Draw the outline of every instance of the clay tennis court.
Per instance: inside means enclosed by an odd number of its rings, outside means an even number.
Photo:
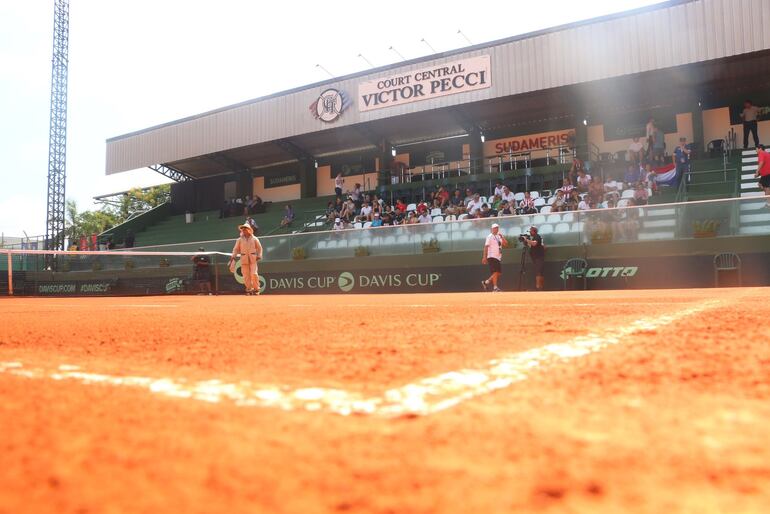
[[[612,512],[762,513],[770,511],[770,342],[764,309],[770,289],[471,294],[223,297],[195,296],[124,298],[13,298],[0,300],[0,426],[2,430],[0,512],[206,512],[373,512],[377,513]]]

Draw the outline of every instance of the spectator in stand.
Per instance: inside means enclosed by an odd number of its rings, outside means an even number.
[[[743,148],[748,150],[749,133],[753,134],[753,139],[755,148],[759,148],[759,142],[757,128],[757,118],[759,111],[758,107],[754,106],[751,100],[746,99],[744,103],[744,107],[740,115],[743,120]]]
[[[664,161],[665,147],[665,139],[663,131],[656,127],[655,126],[653,134],[653,145],[652,160],[659,165],[662,165]]]
[[[488,218],[492,216],[492,213],[490,208],[488,204],[487,203],[483,203],[481,208],[478,212],[478,218]]]
[[[349,198],[343,205],[343,207],[341,211],[340,216],[345,223],[349,223],[353,221],[356,215],[356,210],[353,201]]]
[[[383,221],[381,216],[380,213],[375,213],[372,222],[371,227],[379,227],[383,226]]]
[[[342,197],[343,190],[344,184],[344,179],[341,173],[338,173],[336,177],[335,178],[335,193],[337,197],[341,199]]]
[[[498,180],[495,185],[494,194],[494,195],[499,196],[502,198],[505,187],[502,181]]]
[[[335,218],[337,218],[339,214],[335,207],[335,203],[331,201],[327,202],[327,207],[325,211],[325,216],[328,223],[334,223]]]
[[[423,211],[423,213],[419,215],[417,222],[421,224],[432,223],[432,218],[427,211]]]
[[[130,229],[128,229],[124,238],[124,248],[133,248],[135,240],[135,237],[133,233]]]
[[[673,163],[676,167],[676,186],[681,181],[684,174],[689,171],[691,152],[689,145],[687,145],[685,137],[679,137],[679,144],[674,151],[673,159]]]
[[[495,195],[492,199],[489,206],[491,211],[492,211],[492,215],[496,215],[497,211],[499,210],[503,200],[502,199],[499,195]]]
[[[590,197],[587,195],[583,197],[583,199],[578,203],[577,210],[579,211],[583,211],[591,209],[590,202]]]
[[[591,184],[591,175],[586,173],[587,172],[583,169],[578,170],[578,175],[576,179],[576,189],[580,192],[588,192],[589,188]]]
[[[584,162],[575,155],[573,158],[571,167],[568,173],[568,178],[572,181],[570,182],[574,184],[578,177],[581,170],[584,170],[585,168]]]
[[[642,161],[642,156],[644,147],[642,142],[640,142],[639,137],[634,137],[628,149],[628,161],[638,166]]]
[[[423,201],[422,201],[417,204],[416,209],[418,216],[428,213],[429,209],[427,204]]]
[[[470,218],[471,217],[477,217],[478,212],[481,208],[483,204],[480,199],[480,195],[477,193],[473,195],[473,196],[470,202],[468,202],[466,206],[466,210]]]
[[[437,192],[438,199],[440,203],[440,208],[444,208],[449,204],[450,196],[449,192],[443,187],[440,187],[438,193]]]
[[[470,188],[466,188],[465,193],[465,197],[463,203],[466,207],[468,203],[474,199],[474,194]]]
[[[770,153],[768,153],[764,145],[760,145],[757,147],[758,167],[754,177],[759,179],[758,186],[765,192],[766,204],[763,209],[770,209]]]
[[[552,205],[552,212],[561,212],[565,210],[565,192],[560,188],[557,192],[556,199]]]
[[[249,217],[247,217],[244,223],[248,225],[252,228],[252,232],[254,236],[257,236],[259,232],[259,228],[257,224],[253,218]]]
[[[578,191],[573,189],[569,195],[566,195],[565,202],[565,206],[564,211],[572,211],[577,210],[580,200]]]
[[[405,224],[409,225],[418,223],[418,219],[416,214],[415,211],[410,211],[407,216],[405,223]]]
[[[647,145],[647,159],[650,160],[653,158],[654,138],[655,129],[656,127],[655,123],[654,118],[650,117],[646,125],[645,130],[645,138]]]
[[[503,186],[502,191],[501,199],[508,202],[511,205],[515,205],[515,195],[507,186]]]
[[[512,206],[512,203],[505,200],[502,200],[501,207],[497,214],[497,217],[514,215],[515,212]]]
[[[396,202],[396,206],[395,207],[398,212],[402,215],[406,213],[407,209],[407,205],[403,200],[399,198]]]
[[[589,187],[588,196],[591,203],[598,204],[602,202],[604,197],[605,192],[605,188],[603,184],[599,181],[592,181]]]
[[[355,222],[361,222],[361,223],[372,220],[372,207],[367,203],[369,202],[364,201],[358,214],[355,218]]]
[[[647,189],[642,182],[637,182],[635,189],[633,199],[635,205],[648,205],[649,195]]]
[[[346,228],[344,223],[342,219],[338,217],[339,218],[335,218],[334,223],[332,229],[334,231],[340,231],[345,229]]]
[[[628,167],[624,177],[624,182],[628,187],[632,187],[635,184],[641,179],[641,175],[639,166],[635,164],[628,165]]]
[[[256,194],[251,200],[248,205],[248,213],[253,214],[261,212],[264,212],[262,199]]]
[[[450,199],[450,204],[455,207],[462,207],[464,204],[461,191],[459,189],[455,189],[454,193]]]
[[[524,197],[521,201],[518,206],[518,214],[523,215],[536,214],[537,210],[534,204],[534,199],[531,198],[530,192],[525,192]]]
[[[287,227],[291,225],[295,219],[295,215],[293,209],[290,204],[286,204],[284,216],[281,222],[281,227]]]
[[[564,178],[563,181],[562,187],[558,189],[565,195],[565,196],[571,194],[571,193],[574,188],[569,178]]]

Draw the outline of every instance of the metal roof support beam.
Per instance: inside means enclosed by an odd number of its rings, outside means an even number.
[[[213,153],[205,156],[207,158],[225,167],[228,171],[236,173],[239,172],[248,171],[249,169],[246,165],[232,158],[221,153]]]
[[[181,171],[168,166],[163,164],[155,164],[147,167],[150,169],[177,182],[185,182],[194,180],[195,178]]]
[[[288,139],[280,139],[273,142],[277,145],[277,146],[287,153],[291,155],[298,160],[302,161],[305,160],[311,161],[315,161],[316,158],[312,154]]]

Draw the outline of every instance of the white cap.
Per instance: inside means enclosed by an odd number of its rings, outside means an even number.
[[[378,213],[374,213],[374,217],[378,217],[381,215]]]
[[[491,227],[492,229],[496,228],[499,228],[499,224],[495,223],[494,224],[493,223]]]
[[[341,219],[339,218],[335,218],[335,223],[337,223],[341,222]]]

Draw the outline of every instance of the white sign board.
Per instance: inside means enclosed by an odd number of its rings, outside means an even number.
[[[405,104],[428,99],[487,88],[491,87],[490,56],[486,55],[448,63],[435,65],[431,67],[376,79],[360,83],[358,87],[358,111],[363,112]]]

